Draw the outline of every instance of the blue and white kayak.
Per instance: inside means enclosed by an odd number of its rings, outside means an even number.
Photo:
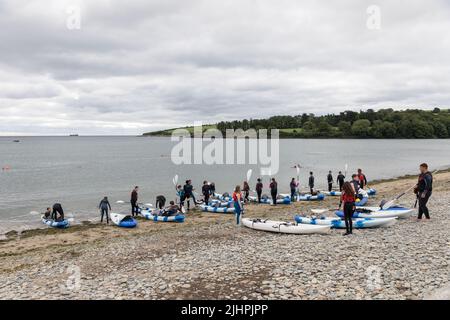
[[[220,207],[229,207],[233,206],[234,201],[224,201],[217,199],[211,199],[208,204],[209,206]]]
[[[120,227],[127,228],[133,228],[137,226],[137,222],[132,216],[124,214],[116,213],[110,213],[111,221],[116,225]]]
[[[211,196],[217,199],[225,202],[228,201],[232,201],[232,200],[231,196],[224,196],[223,194],[215,193]]]
[[[342,194],[342,192],[340,191],[325,191],[321,192],[321,193],[327,196],[341,196]]]
[[[233,213],[235,212],[235,208],[234,207],[230,208],[224,207],[217,207],[204,205],[200,205],[201,210],[205,212],[220,213]]]
[[[285,198],[277,199],[276,202],[278,204],[287,204],[285,205],[291,204],[291,200],[290,197],[283,197]],[[273,203],[272,199],[268,198],[261,198],[261,204],[273,204]],[[251,202],[258,203],[258,198],[254,196],[249,196],[249,201]]]
[[[327,218],[323,217],[319,218],[313,218],[303,217],[299,215],[294,216],[296,222],[301,224],[324,225],[330,226],[333,228],[343,229],[347,227],[345,227],[345,221],[339,218]],[[397,218],[381,218],[377,219],[369,218],[358,218],[353,220],[353,227],[357,229],[367,228],[384,227],[392,225],[396,222]]]
[[[42,218],[42,222],[46,225],[54,228],[65,229],[63,228],[68,228],[69,226],[70,225],[68,220],[56,221],[52,219],[50,219]]]
[[[158,210],[153,210],[149,208],[145,208],[140,211],[140,215],[144,217],[145,219],[157,222],[176,222],[180,223],[184,222],[185,218],[186,217],[182,214],[178,214],[169,216],[160,215],[159,213],[162,211]]]
[[[353,215],[353,218],[389,218],[396,217],[400,219],[403,218],[409,218],[414,211],[414,209],[402,207],[392,207],[388,209],[384,210],[379,207],[357,207]],[[341,211],[336,211],[335,214],[340,217],[344,217],[344,213]]]
[[[309,225],[303,224],[299,225],[291,222],[278,221],[274,221],[261,219],[254,219],[242,218],[242,224],[246,227],[257,230],[264,231],[280,233],[295,234],[326,234],[330,232],[330,226]]]
[[[296,199],[298,201],[321,201],[325,199],[325,194],[321,193],[320,193],[316,195],[307,194],[303,195],[298,195]]]

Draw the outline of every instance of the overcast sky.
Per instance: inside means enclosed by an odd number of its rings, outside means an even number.
[[[386,107],[400,109],[408,107],[428,108],[450,106],[450,2],[445,0],[379,1],[349,0],[331,1],[271,0],[109,0],[52,0],[0,0],[0,135],[33,134],[139,134],[146,131],[192,124],[195,119],[210,122],[247,118],[260,118],[278,114],[323,113]],[[77,6],[81,11],[80,29],[77,29]],[[377,5],[380,10],[379,21],[376,10],[368,10],[370,5]]]

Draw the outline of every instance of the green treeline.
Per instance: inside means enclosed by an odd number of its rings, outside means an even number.
[[[411,109],[396,112],[392,109],[383,109],[376,111],[370,109],[358,112],[347,111],[336,114],[330,114],[319,116],[312,114],[305,114],[293,116],[275,116],[265,119],[253,119],[218,123],[216,127],[224,134],[226,129],[241,129],[245,130],[252,129],[280,129],[280,137],[285,138],[450,138],[450,109],[441,110],[436,108],[430,111]]]

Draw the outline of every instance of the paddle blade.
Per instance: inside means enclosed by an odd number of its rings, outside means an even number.
[[[118,204],[123,204],[126,202],[122,200],[119,200],[115,202]]]
[[[173,179],[173,182],[174,186],[177,186],[178,182],[178,175],[176,174]]]
[[[247,172],[247,180],[245,181],[249,182],[252,175],[252,169],[249,169]]]
[[[311,213],[312,212],[316,214],[322,214],[330,210],[326,209],[311,209]]]
[[[385,210],[386,210],[392,207],[392,205],[393,207],[395,203],[395,199],[393,200],[388,201],[381,206],[382,209]]]

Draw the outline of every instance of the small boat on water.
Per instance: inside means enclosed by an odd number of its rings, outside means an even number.
[[[68,136],[73,137],[77,137],[80,135],[76,134],[71,134]]]
[[[21,140],[16,140],[18,139],[12,141],[15,143],[19,143],[20,141]]]

